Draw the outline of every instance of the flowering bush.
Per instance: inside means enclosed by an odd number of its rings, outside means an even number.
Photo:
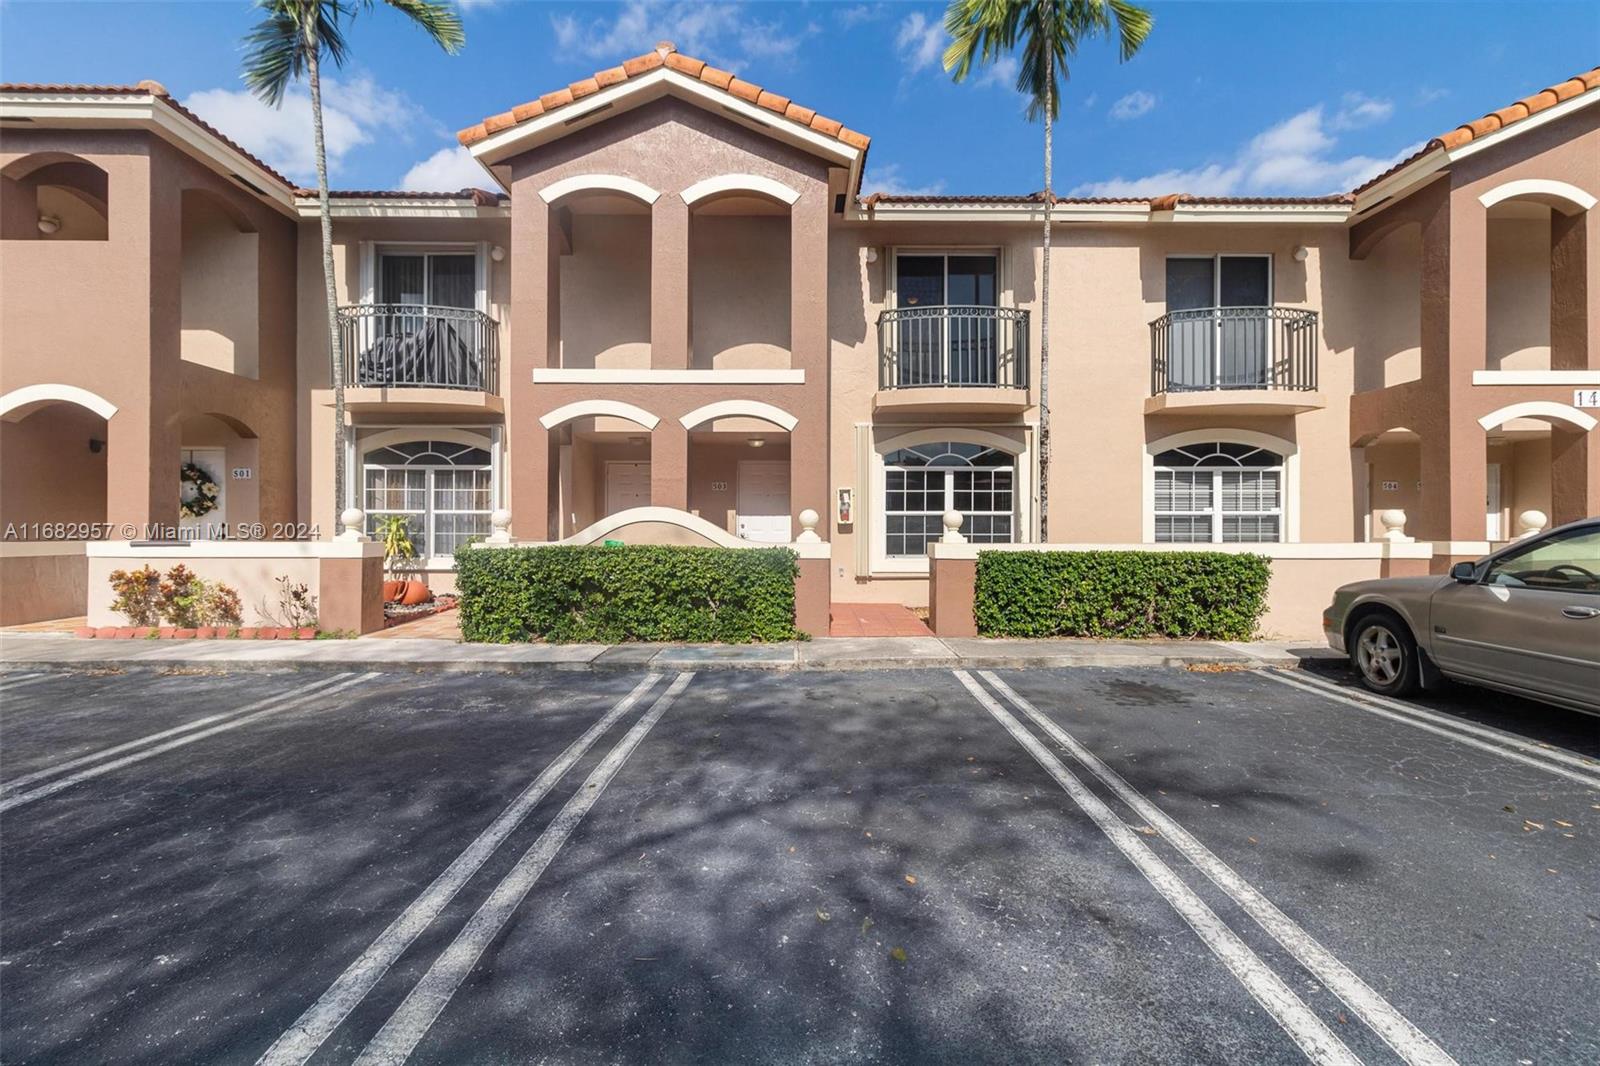
[[[158,571],[147,565],[133,572],[118,569],[109,575],[109,582],[115,594],[111,609],[126,616],[134,626],[153,626],[157,619],[160,597],[160,575]]]

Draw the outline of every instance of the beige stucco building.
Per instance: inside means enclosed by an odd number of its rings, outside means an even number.
[[[7,622],[65,612],[84,597],[81,541],[147,537],[181,525],[188,536],[331,538],[343,508],[409,515],[436,584],[449,584],[452,551],[505,511],[515,539],[822,540],[832,600],[927,603],[928,546],[955,510],[967,541],[1119,545],[1217,543],[1307,560],[1352,557],[1400,532],[1425,543],[1436,570],[1535,526],[1600,512],[1600,68],[1448,132],[1361,189],[1316,199],[861,197],[868,137],[666,46],[485,120],[460,136],[484,167],[484,192],[334,194],[334,237],[350,433],[347,499],[334,499],[333,407],[316,201],[178,105],[160,86],[0,86],[0,501]],[[180,463],[193,462],[218,485],[219,507],[182,520]],[[1047,486],[1042,485],[1041,307],[1051,303]],[[1040,291],[1044,211],[1055,220],[1050,293]]]

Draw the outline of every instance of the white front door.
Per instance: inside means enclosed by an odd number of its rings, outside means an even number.
[[[190,517],[179,511],[179,526],[182,537],[198,539],[219,539],[224,536],[226,527],[226,490],[228,474],[226,452],[225,448],[182,449],[180,462],[184,464],[192,463],[200,468],[217,487],[216,506],[203,516]],[[180,482],[180,499],[186,501],[194,497],[197,491],[189,482]]]
[[[1487,465],[1486,488],[1486,539],[1492,543],[1504,539],[1501,517],[1501,465],[1497,463]]]
[[[610,461],[606,466],[606,516],[631,508],[649,506],[651,502],[651,463]]]
[[[746,540],[773,543],[788,543],[792,540],[789,507],[789,463],[785,461],[741,461],[738,466],[737,505],[737,535]]]

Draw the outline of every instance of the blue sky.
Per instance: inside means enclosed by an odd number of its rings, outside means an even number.
[[[1151,3],[1156,28],[1142,53],[1120,65],[1109,42],[1088,42],[1073,65],[1056,137],[1056,188],[1083,194],[1317,194],[1345,190],[1442,131],[1600,62],[1600,3]],[[811,107],[873,137],[864,190],[970,193],[1022,193],[1042,186],[1040,127],[1027,121],[1007,68],[954,85],[940,67],[940,4],[859,2],[662,2],[545,4],[518,0],[474,0],[464,5],[468,44],[461,56],[446,57],[399,17],[381,10],[359,18],[352,32],[355,57],[327,93],[334,184],[339,187],[452,189],[488,181],[455,147],[453,131],[652,47],[660,38]],[[238,78],[239,40],[258,17],[247,1],[0,0],[0,81],[130,82],[153,77],[196,111],[297,181],[311,180],[309,118],[303,95],[274,113],[247,97]]]

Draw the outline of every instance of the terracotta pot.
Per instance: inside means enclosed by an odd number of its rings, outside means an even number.
[[[427,585],[420,581],[407,581],[399,596],[399,602],[406,606],[413,606],[427,602],[432,598],[432,594]]]
[[[403,589],[409,583],[401,580],[385,580],[382,588],[383,602],[388,603],[398,601]]]

